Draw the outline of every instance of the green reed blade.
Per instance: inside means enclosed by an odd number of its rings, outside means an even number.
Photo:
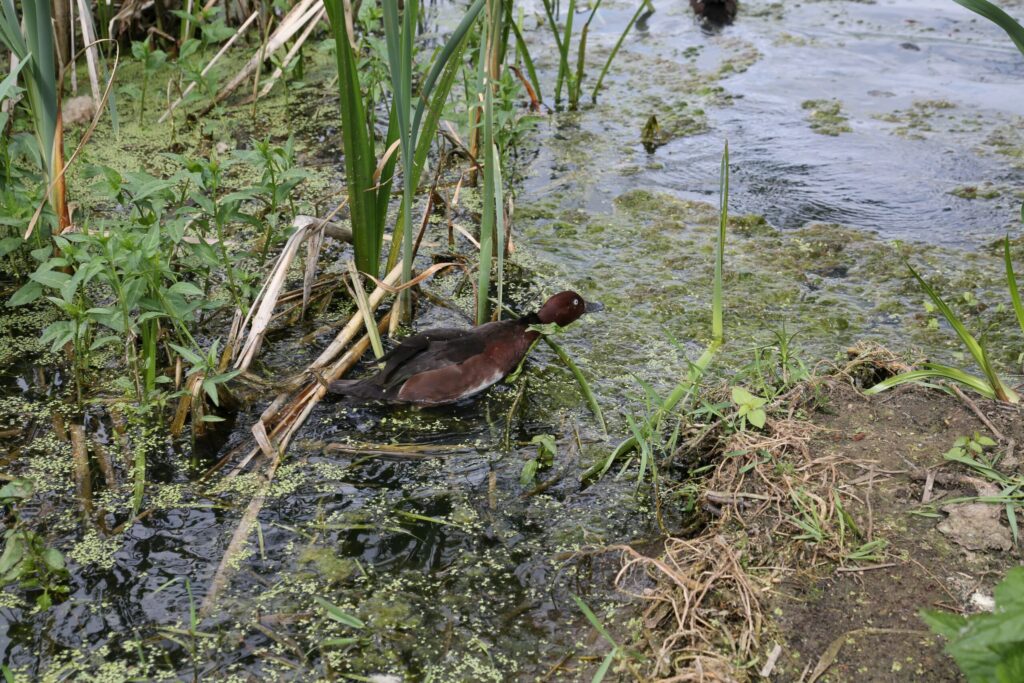
[[[648,417],[642,427],[643,432],[648,432],[679,404],[685,398],[689,398],[698,386],[700,376],[706,371],[717,352],[724,342],[723,306],[723,287],[724,253],[728,215],[729,170],[727,141],[723,153],[720,174],[720,222],[717,249],[712,304],[712,340],[701,356],[693,365],[691,376],[677,384],[652,416]],[[605,461],[596,463],[583,473],[581,480],[585,481],[595,475],[602,475],[607,472],[616,459],[634,450],[638,444],[636,437],[632,436],[623,440],[609,455]]]
[[[44,169],[51,181],[59,170],[55,168],[54,150],[58,112],[54,50],[50,4],[45,2],[22,2],[23,16],[20,20],[12,0],[3,0],[0,4],[0,40],[19,60],[27,63],[22,77],[33,121],[33,126],[44,160]]]
[[[573,22],[576,9],[576,0],[569,0],[567,12],[567,16],[561,46],[561,57],[558,78],[556,84],[556,104],[561,98],[563,79],[566,83],[568,92],[571,93],[574,87],[573,82],[574,78],[569,66],[569,52],[572,35]]]
[[[729,174],[729,158],[728,141],[726,141],[721,163],[720,174],[720,220],[715,268],[712,305],[712,339],[721,343],[724,339],[723,308],[723,286],[724,248],[728,218]]]
[[[483,202],[480,232],[479,273],[477,299],[477,325],[483,324],[489,320],[489,289],[493,254],[495,219],[495,165],[490,158],[484,163],[483,184]],[[489,77],[482,76],[481,81],[483,88],[483,150],[491,150],[494,145],[493,137],[493,89]],[[480,69],[484,66],[481,61]]]
[[[1024,305],[1022,301],[1019,287],[1015,275],[1012,263],[1009,235],[1006,235],[1004,242],[1004,259],[1008,285],[1010,292],[1013,308],[1022,331],[1024,333]]]
[[[418,132],[421,119],[428,105],[433,109],[431,95],[439,77],[443,80],[438,85],[441,91],[450,91],[451,85],[444,89],[445,78],[441,74],[447,70],[449,63],[453,62],[458,63],[461,59],[462,51],[465,47],[463,41],[472,25],[485,5],[485,0],[475,0],[467,10],[459,24],[439,52],[424,82],[417,104],[417,109],[413,119],[413,130]]]
[[[376,167],[371,125],[368,121],[362,97],[358,71],[358,58],[351,45],[341,0],[325,0],[324,4],[335,40],[341,115],[346,175],[356,264],[359,270],[375,277],[379,275],[379,245],[382,239],[377,213],[374,173]]]
[[[414,132],[411,128],[410,118],[412,97],[411,90],[411,74],[413,67],[413,40],[418,12],[418,0],[405,0],[401,26],[399,29],[398,0],[384,0],[384,25],[388,58],[391,75],[394,105],[393,111],[397,119],[403,170],[403,205],[406,209],[401,214],[401,240],[403,257],[402,266],[402,283],[411,280],[412,266],[412,243],[411,212],[414,190],[412,170],[413,166]],[[407,310],[408,292],[403,292],[400,299],[403,311]],[[398,241],[393,234],[393,243]]]
[[[418,109],[413,122],[414,128],[420,125],[420,116],[425,110],[426,118],[422,120],[422,128],[418,129],[412,174],[412,187],[418,187],[446,102],[459,71],[463,68],[462,57],[468,43],[463,32],[462,39],[449,54],[441,76],[432,90],[429,106],[423,111]],[[396,224],[388,259],[386,271],[390,272],[398,262],[400,247],[403,243],[406,206],[403,202],[399,209],[399,218]]]
[[[496,144],[492,144],[489,164],[493,166],[494,179],[493,186],[494,200],[495,234],[497,258],[497,309],[500,313],[503,307],[503,285],[505,244],[504,199],[500,154]]]
[[[980,15],[996,24],[1006,32],[1020,51],[1024,55],[1024,27],[1003,10],[986,0],[953,0],[962,6]]]
[[[601,408],[594,393],[582,372],[572,359],[558,343],[551,339],[550,335],[542,335],[542,338],[574,375],[581,392],[585,398],[592,413],[597,420],[603,433],[607,434],[607,425]]]
[[[608,72],[613,61],[625,40],[628,34],[648,6],[648,1],[644,0],[640,5],[626,26],[609,55],[594,87],[591,96],[591,101],[595,104],[605,76]]]
[[[589,27],[595,16],[597,11],[601,4],[601,0],[598,0],[593,6],[582,29],[578,49],[575,79],[570,84],[571,90],[569,95],[570,101],[570,109],[577,109],[582,90],[582,82],[584,77],[584,73],[586,49],[587,40],[589,32]]]
[[[904,373],[889,378],[864,391],[865,395],[874,395],[899,385],[933,379],[946,379],[968,387],[986,397],[994,400],[998,398],[991,385],[985,380],[970,374],[960,369],[937,364],[928,364],[925,368]],[[1010,395],[1016,396],[1011,390]]]

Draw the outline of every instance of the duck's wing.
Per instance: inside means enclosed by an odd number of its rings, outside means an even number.
[[[402,383],[412,375],[428,369],[459,363],[483,351],[484,342],[478,328],[463,329],[449,328],[438,328],[429,330],[406,338],[396,347],[384,355],[381,360],[386,364],[373,379],[379,384],[389,387]]]

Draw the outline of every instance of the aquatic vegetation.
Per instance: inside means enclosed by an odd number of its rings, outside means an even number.
[[[8,518],[4,520],[6,529],[3,533],[4,546],[0,558],[0,585],[15,583],[24,591],[43,591],[35,598],[38,608],[45,609],[68,593],[70,588],[66,585],[68,575],[63,554],[55,548],[47,546],[45,538],[22,522],[18,514],[18,507],[32,497],[35,489],[30,481],[23,479],[15,479],[6,483],[0,490],[0,506],[9,507]]]
[[[560,107],[562,100],[563,86],[567,93],[568,109],[572,111],[578,109],[583,90],[583,82],[585,75],[586,51],[589,28],[601,4],[600,0],[589,7],[589,13],[579,34],[575,58],[571,54],[574,47],[572,43],[574,16],[577,11],[576,0],[569,0],[566,11],[565,27],[560,30],[556,16],[560,6],[551,0],[544,0],[544,6],[550,32],[554,39],[559,57],[555,89],[555,106]],[[647,0],[643,0],[623,30],[607,58],[591,93],[591,101],[595,103],[605,77],[626,38],[638,20],[644,13],[653,11]],[[521,48],[528,55],[526,44],[517,28],[516,33]],[[527,64],[532,64],[532,60],[528,59]]]
[[[596,475],[603,476],[617,459],[631,451],[663,427],[662,422],[677,406],[680,402],[693,396],[698,388],[701,377],[724,342],[723,303],[723,284],[725,241],[728,222],[729,160],[728,143],[726,143],[721,162],[719,201],[719,226],[716,246],[711,308],[711,341],[701,356],[692,364],[689,376],[678,382],[654,413],[646,418],[638,429],[634,429],[634,436],[626,438],[601,462],[596,463],[581,476],[584,481]]]
[[[150,80],[166,65],[167,53],[153,46],[151,36],[145,40],[133,42],[131,47],[133,57],[141,63],[143,70],[143,80],[141,88],[141,95],[138,107],[138,120],[141,126],[145,112]]]
[[[842,113],[841,102],[834,100],[807,100],[802,103],[802,109],[809,111],[808,118],[811,124],[811,130],[822,135],[836,136],[852,130],[848,123],[848,118]]]

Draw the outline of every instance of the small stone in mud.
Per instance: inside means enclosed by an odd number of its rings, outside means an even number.
[[[1010,550],[1013,544],[1008,529],[1001,524],[1000,519],[1002,508],[996,505],[978,502],[974,503],[947,505],[941,509],[950,515],[937,526],[938,530],[959,545],[969,550]]]

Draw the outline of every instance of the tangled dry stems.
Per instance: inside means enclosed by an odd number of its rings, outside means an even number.
[[[702,506],[712,519],[702,534],[694,539],[669,538],[660,558],[648,557],[627,546],[619,546],[623,564],[615,582],[619,590],[647,604],[643,613],[644,641],[634,645],[650,655],[646,679],[661,683],[699,681],[707,683],[745,681],[755,677],[748,667],[760,650],[763,625],[763,601],[781,573],[813,568],[823,559],[837,560],[844,552],[842,535],[836,533],[841,512],[838,501],[841,462],[837,456],[812,453],[811,440],[821,429],[795,415],[815,401],[850,394],[849,386],[861,384],[864,378],[890,375],[908,368],[894,353],[876,345],[861,344],[849,350],[848,361],[797,385],[774,402],[765,431],[737,431],[719,445],[718,465],[704,485]],[[800,541],[799,518],[812,519],[824,532],[819,540]],[[788,537],[792,542],[780,544],[779,537]]]

